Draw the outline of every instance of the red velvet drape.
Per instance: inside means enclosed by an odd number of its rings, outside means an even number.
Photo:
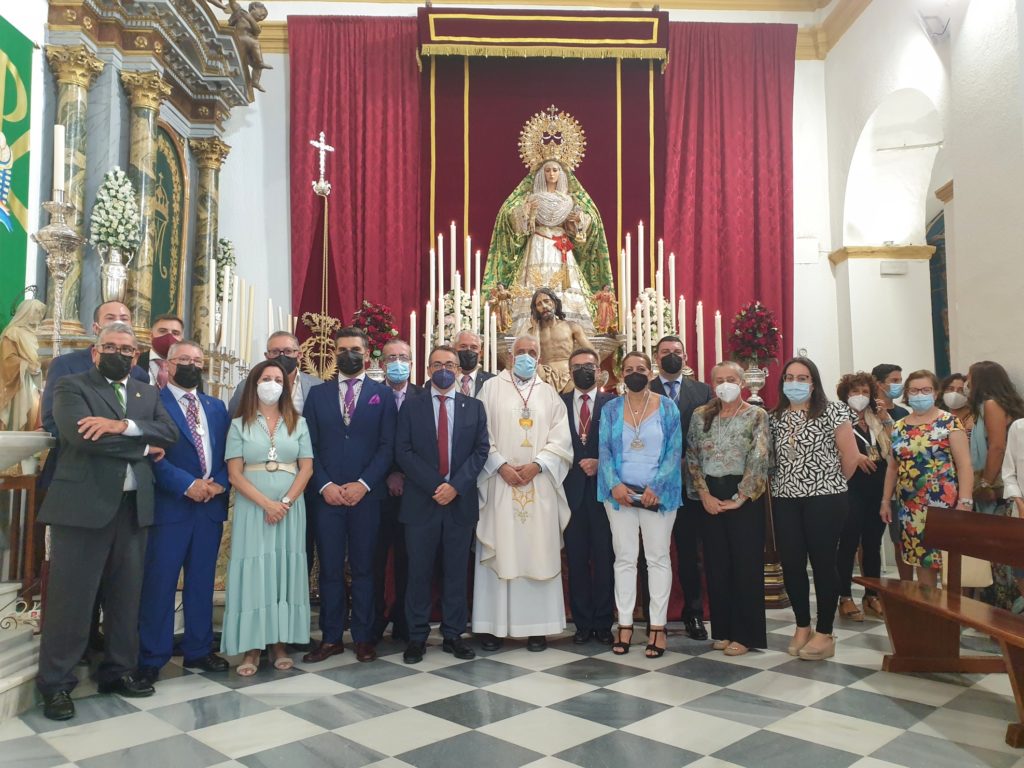
[[[689,319],[687,347],[696,371],[693,313],[697,300],[703,300],[707,372],[714,363],[714,309],[723,311],[724,356],[729,357],[728,336],[733,315],[744,304],[756,298],[776,313],[783,335],[781,357],[786,358],[792,349],[794,232],[793,223],[792,127],[796,29],[795,25],[671,23],[669,40],[670,62],[665,79],[667,134],[664,221],[664,242],[676,252],[678,289],[687,297]],[[766,389],[767,401],[774,402],[774,374]]]
[[[336,151],[327,155],[327,179],[332,185],[329,210],[330,271],[329,313],[346,323],[364,298],[392,306],[400,333],[408,333],[408,309],[420,305],[420,243],[419,156],[420,76],[416,64],[416,18],[360,17],[292,17],[288,19],[290,90],[292,307],[297,311],[320,311],[323,202],[310,189],[318,174],[318,156],[308,142],[323,132]]]

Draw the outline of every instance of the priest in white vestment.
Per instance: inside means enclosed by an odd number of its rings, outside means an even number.
[[[477,529],[472,627],[485,650],[496,650],[504,637],[528,637],[528,649],[541,652],[546,646],[545,636],[559,633],[566,627],[561,571],[562,534],[571,517],[562,484],[571,465],[573,454],[567,410],[555,388],[536,377],[539,348],[536,338],[523,335],[514,342],[512,371],[506,370],[484,383],[478,396],[486,410],[491,447],[489,457],[479,477],[480,517]]]

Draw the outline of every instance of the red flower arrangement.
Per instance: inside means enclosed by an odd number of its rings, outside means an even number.
[[[773,313],[757,300],[742,307],[733,320],[732,332],[729,341],[734,359],[744,363],[754,362],[760,364],[768,362],[776,362],[776,356],[780,348],[782,336]]]
[[[384,344],[398,336],[398,332],[394,327],[395,320],[393,314],[388,306],[371,302],[364,299],[359,310],[352,315],[350,325],[364,331],[368,336],[371,353],[371,357],[380,359]]]

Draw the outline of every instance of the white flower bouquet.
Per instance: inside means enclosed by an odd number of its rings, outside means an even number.
[[[140,214],[135,190],[126,173],[120,167],[116,166],[106,173],[97,194],[97,198],[92,210],[90,221],[90,244],[97,246],[101,244],[133,253],[138,248],[140,241]]]

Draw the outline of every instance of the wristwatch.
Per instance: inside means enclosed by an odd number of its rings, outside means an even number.
[[[966,498],[959,498],[957,504],[960,505],[964,505],[972,509],[974,508],[974,500]]]
[[[281,502],[285,504],[285,505],[289,507],[291,506],[293,502],[291,498],[290,499],[287,495],[283,497],[282,496]]]

